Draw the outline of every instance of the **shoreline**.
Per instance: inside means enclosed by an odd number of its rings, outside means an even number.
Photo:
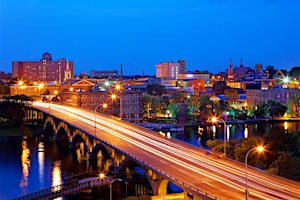
[[[292,122],[300,122],[300,118],[273,118],[275,119],[267,118],[256,118],[258,119],[253,119],[241,120],[237,119],[231,120],[225,120],[225,123],[228,124],[236,124],[234,125],[241,124],[249,124],[264,123],[268,123],[285,122],[283,121]],[[188,126],[199,126],[200,124],[201,123],[195,124],[197,123],[192,123],[182,124],[182,126],[178,126],[178,124],[174,124],[156,123],[150,122],[144,121],[146,122],[136,124],[145,128],[157,130],[170,129],[175,129],[173,130],[179,129],[177,130],[182,130],[183,127]],[[209,124],[212,122],[207,122],[204,124]]]
[[[7,137],[21,137],[25,136],[30,137],[34,135],[35,132],[36,131],[31,128],[27,126],[24,126],[20,127],[0,127],[0,137],[4,138]]]
[[[300,118],[272,118],[274,119],[268,118],[258,118],[260,119],[255,119],[239,120],[240,119],[232,120],[225,120],[226,123],[231,124],[247,124],[264,123],[281,122],[287,121],[290,122],[295,122],[300,121]]]

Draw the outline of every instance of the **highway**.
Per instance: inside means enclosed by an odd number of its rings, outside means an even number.
[[[125,122],[115,117],[110,116],[78,108],[40,102],[34,102],[32,106],[52,115],[62,119],[92,134],[95,134],[95,118],[96,120],[96,137],[114,146],[147,164],[148,166],[163,172],[176,180],[175,184],[182,183],[187,187],[195,188],[219,199],[228,199],[232,200],[237,199],[245,199],[245,167],[243,163],[235,162],[225,158],[220,157],[202,149],[171,138],[165,138],[155,132],[136,125]],[[265,173],[248,166],[248,179],[249,199],[273,200],[275,199],[300,200],[300,184],[298,183],[274,176],[270,176]]]

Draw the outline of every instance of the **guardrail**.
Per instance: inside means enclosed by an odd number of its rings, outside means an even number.
[[[142,159],[137,157],[131,153],[127,152],[124,151],[117,146],[111,143],[111,142],[98,137],[97,135],[94,135],[94,133],[79,127],[75,125],[71,125],[73,126],[79,130],[87,134],[92,137],[93,137],[107,145],[119,151],[133,159],[139,163],[143,166],[146,166],[162,176],[166,178],[175,184],[176,184],[180,187],[182,187],[195,196],[197,196],[207,200],[220,200],[220,198],[211,194],[209,194],[202,190],[193,187],[188,183],[181,181],[174,177],[172,177],[168,174],[159,169],[151,164]],[[70,124],[63,119],[59,119],[61,120],[68,124]],[[22,200],[24,199],[19,199]]]
[[[106,185],[110,183],[112,178],[109,177],[101,180],[98,176],[87,176],[91,174],[96,174],[93,172],[88,172],[80,174],[70,177],[69,181],[63,184],[55,186],[41,190],[13,199],[16,200],[44,200],[53,199],[59,197],[77,193],[82,190],[102,185]]]

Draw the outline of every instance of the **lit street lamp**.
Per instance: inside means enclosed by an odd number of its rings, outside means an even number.
[[[245,160],[245,170],[246,186],[245,195],[246,195],[245,199],[248,200],[248,184],[247,169],[247,160],[249,153],[255,150],[259,151],[257,152],[262,152],[264,151],[264,147],[262,146],[258,146],[260,147],[255,147],[249,150],[246,155]]]
[[[122,181],[122,179],[116,178],[118,179],[113,179],[110,183],[110,200],[112,200],[112,186],[113,182],[118,181]]]
[[[42,90],[44,86],[43,82],[42,84],[41,82],[38,86],[39,90],[39,94],[41,97]]]
[[[212,117],[211,121],[215,123],[219,120],[223,122],[224,124],[224,157],[226,157],[226,142],[227,138],[226,129],[226,122],[221,118],[217,119],[216,117]]]
[[[104,104],[100,104],[94,109],[95,115],[95,124],[94,129],[95,127],[95,131],[94,135],[96,136],[96,118],[97,110],[101,105],[103,108],[107,108],[108,106],[105,102]]]
[[[122,109],[122,98],[121,97],[116,95],[117,94],[112,94],[111,97],[114,101],[117,97],[118,98],[120,99],[120,118],[122,119],[123,114]]]

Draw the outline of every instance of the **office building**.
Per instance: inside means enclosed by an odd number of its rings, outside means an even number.
[[[47,52],[45,52],[42,56],[41,60],[39,61],[13,61],[12,64],[12,74],[13,78],[18,77],[22,77],[27,79],[33,82],[54,82],[61,83],[64,81],[68,80],[73,79],[74,75],[74,66],[73,61],[69,61],[63,58],[62,59],[58,59],[58,61],[54,61],[51,54]]]
[[[161,62],[161,63],[156,65],[156,76],[157,78],[174,79],[178,80],[178,74],[186,72],[186,64],[185,60],[179,60],[178,62],[174,61],[170,62]]]

